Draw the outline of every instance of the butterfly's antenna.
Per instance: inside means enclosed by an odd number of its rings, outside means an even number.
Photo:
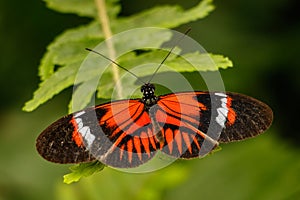
[[[156,69],[149,80],[148,83],[150,83],[158,71],[169,56],[177,45],[181,42],[181,41],[191,30],[191,28],[189,28],[185,31],[184,35],[183,35],[179,38],[175,44],[168,53]]]
[[[137,78],[137,80],[144,84],[145,84],[145,82],[132,72],[122,66],[113,60],[102,54],[96,51],[89,48],[85,48],[86,50],[97,54],[110,61],[117,66],[126,71],[132,75]]]

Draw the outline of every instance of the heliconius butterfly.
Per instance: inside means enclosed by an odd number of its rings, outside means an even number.
[[[141,86],[142,98],[119,100],[102,104],[73,113],[59,119],[44,130],[38,137],[36,143],[37,150],[42,157],[49,161],[57,163],[75,163],[88,162],[96,160],[113,167],[126,168],[136,167],[152,159],[158,150],[172,157],[188,159],[202,156],[210,152],[221,143],[243,140],[259,135],[268,129],[272,122],[273,118],[272,110],[265,104],[251,97],[241,94],[229,92],[216,92],[196,91],[172,93],[159,96],[155,96],[155,86],[150,81]],[[115,62],[111,60],[115,64],[124,69]],[[161,65],[171,52],[171,50]]]

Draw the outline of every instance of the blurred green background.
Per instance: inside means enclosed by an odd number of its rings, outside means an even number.
[[[300,68],[298,57],[300,50],[300,25],[299,0],[259,0],[245,1],[231,0],[215,2],[216,9],[208,18],[189,24],[192,28],[190,36],[202,44],[207,51],[228,56],[234,63],[234,68],[221,71],[227,90],[244,93],[262,100],[273,108],[275,116],[273,126],[264,134],[254,139],[222,146],[223,150],[201,160],[179,161],[164,169],[153,173],[143,174],[126,174],[107,168],[92,177],[83,179],[79,183],[68,185],[62,183],[62,176],[69,171],[67,166],[52,164],[42,159],[35,150],[35,138],[45,127],[58,118],[67,113],[67,106],[71,93],[71,89],[64,92],[32,113],[25,113],[21,111],[23,104],[32,97],[32,92],[38,87],[37,67],[46,47],[59,33],[68,28],[86,23],[90,20],[73,15],[61,14],[47,9],[42,1],[0,1],[0,81],[1,89],[0,108],[0,200],[13,199],[87,199],[257,199],[300,199],[300,157],[299,105]],[[138,1],[128,0],[121,3],[123,7],[121,15],[129,15],[155,5],[165,3],[175,3],[175,1]],[[186,8],[199,2],[192,0],[183,2],[176,0]]]

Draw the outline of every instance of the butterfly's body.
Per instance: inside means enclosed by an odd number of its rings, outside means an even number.
[[[144,97],[137,99],[119,100],[103,104],[68,115],[55,122],[42,132],[37,141],[37,149],[44,158],[50,161],[60,163],[77,163],[98,160],[110,166],[123,168],[136,167],[152,159],[158,150],[170,156],[177,158],[193,158],[203,156],[210,152],[220,143],[242,140],[262,133],[269,127],[272,121],[272,111],[268,106],[257,100],[247,96],[235,93],[215,92],[203,92],[199,91],[174,93],[155,97],[155,88],[152,84],[146,83],[141,88]]]

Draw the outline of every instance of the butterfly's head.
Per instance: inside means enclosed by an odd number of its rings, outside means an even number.
[[[156,104],[157,100],[157,97],[155,95],[155,87],[154,85],[150,83],[148,83],[144,84],[141,88],[141,92],[143,93],[143,98],[142,98],[144,103],[148,106],[152,106],[152,105]]]

